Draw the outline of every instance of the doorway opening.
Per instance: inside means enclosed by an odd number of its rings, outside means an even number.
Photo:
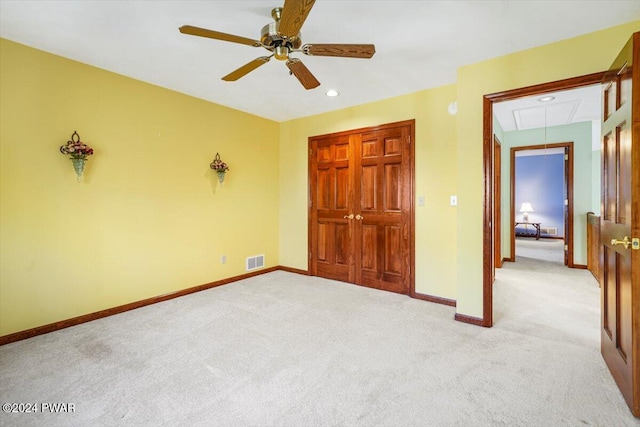
[[[511,191],[510,204],[511,225],[510,229],[510,250],[509,261],[516,262],[516,237],[535,238],[536,242],[542,239],[560,239],[564,242],[563,255],[563,264],[569,267],[574,268],[574,146],[573,141],[549,144],[511,147],[510,166],[510,187]]]
[[[493,281],[496,265],[495,258],[495,249],[496,245],[493,226],[494,212],[494,181],[496,174],[495,168],[496,156],[494,146],[494,105],[500,102],[514,100],[525,97],[545,94],[551,92],[569,90],[599,84],[605,73],[601,72],[588,75],[537,85],[487,95],[483,97],[483,172],[484,179],[483,212],[483,318],[480,325],[490,328],[493,324]],[[500,237],[503,249],[507,241],[503,233]],[[506,142],[502,139],[503,144]]]

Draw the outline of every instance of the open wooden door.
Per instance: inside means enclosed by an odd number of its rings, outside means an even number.
[[[413,148],[411,144],[414,132],[414,120],[369,128],[310,138],[309,178],[310,182],[309,239],[310,274],[342,281],[400,293],[409,294],[412,290],[414,214],[413,209]]]
[[[640,178],[640,33],[635,33],[618,56],[603,80],[602,168],[602,216],[600,241],[602,245],[604,264],[601,270],[601,308],[602,314],[601,337],[601,352],[617,384],[634,415],[640,418],[640,249]]]
[[[494,207],[493,222],[494,265],[492,271],[492,278],[495,283],[495,269],[503,266],[503,261],[501,245],[502,235],[501,225],[502,221],[501,214],[502,205],[501,188],[502,190],[501,181],[501,144],[498,138],[494,134],[494,144],[493,148],[494,164],[494,175],[493,180],[494,194],[493,203]]]
[[[574,214],[573,207],[573,177],[574,173],[573,168],[573,146],[564,146],[564,162],[563,203],[564,239],[564,265],[571,267],[574,267],[573,250],[573,233],[574,229],[573,218]]]

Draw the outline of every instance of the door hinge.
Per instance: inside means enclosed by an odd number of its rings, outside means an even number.
[[[564,201],[564,205],[567,206],[569,205],[569,203],[568,199],[565,199]]]
[[[565,251],[568,251],[568,245],[565,245],[564,248]]]
[[[312,259],[312,252],[309,252],[309,259]]]
[[[313,153],[313,149],[309,149],[309,156],[311,157]]]
[[[568,154],[565,154],[564,159],[566,161],[568,161],[569,157]]]

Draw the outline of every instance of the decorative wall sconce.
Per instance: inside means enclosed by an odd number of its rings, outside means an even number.
[[[217,153],[214,159],[211,163],[209,167],[217,173],[218,179],[221,185],[223,184],[225,178],[225,174],[230,170],[227,164],[221,160],[219,153]]]
[[[77,181],[80,182],[83,172],[85,164],[87,160],[87,156],[94,154],[94,150],[87,145],[81,142],[79,135],[75,130],[69,141],[60,147],[60,152],[66,155],[70,155],[70,158],[77,176]]]

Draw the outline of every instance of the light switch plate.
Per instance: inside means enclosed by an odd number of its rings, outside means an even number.
[[[418,206],[420,207],[424,207],[425,205],[425,196],[418,196]]]
[[[457,197],[456,195],[452,195],[451,197],[450,195],[450,205],[453,206],[457,206]]]

